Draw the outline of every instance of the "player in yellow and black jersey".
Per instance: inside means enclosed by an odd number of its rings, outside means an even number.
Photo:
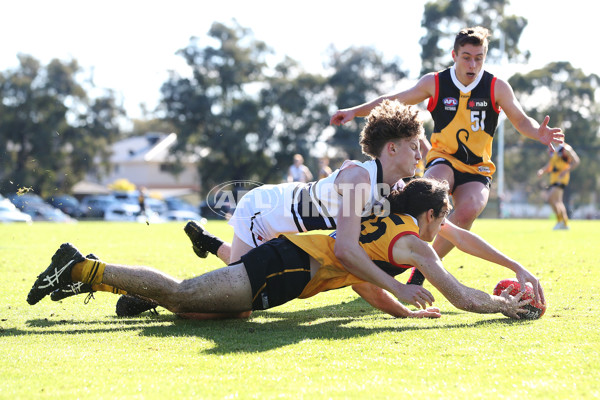
[[[570,145],[564,143],[555,149],[550,151],[550,160],[545,166],[537,171],[537,176],[540,177],[545,173],[550,173],[548,200],[557,218],[557,223],[553,229],[560,230],[569,229],[568,224],[569,220],[567,211],[563,199],[564,191],[568,184],[570,179],[570,172],[579,165],[580,160],[577,154]]]
[[[306,298],[327,290],[350,286],[371,305],[396,317],[440,317],[440,310],[431,306],[434,301],[433,295],[424,287],[412,285],[411,297],[400,297],[402,284],[393,277],[410,267],[417,267],[434,286],[455,306],[466,311],[481,313],[500,313],[516,319],[530,300],[520,301],[522,294],[510,295],[511,287],[497,296],[464,286],[446,270],[428,242],[443,230],[450,208],[447,183],[429,179],[414,179],[401,191],[395,190],[388,196],[387,213],[362,219],[360,245],[377,264],[367,270],[344,267],[335,254],[334,237],[321,234],[285,235],[267,242],[249,251],[240,261],[197,277],[181,281],[152,268],[112,264],[86,258],[70,244],[63,244],[53,257],[50,266],[38,276],[26,300],[33,305],[52,292],[75,282],[90,284],[106,284],[151,300],[183,317],[199,319],[233,317],[247,317],[251,311],[271,308],[296,298]],[[538,280],[519,264],[500,253],[476,235],[461,229],[456,229],[446,236],[462,250],[505,266],[516,272],[518,279],[533,283],[536,295],[543,301],[543,292]],[[401,300],[422,309],[414,311],[407,308]]]
[[[394,261],[392,254],[393,247],[396,241],[405,235],[413,235],[419,238],[419,230],[416,219],[409,215],[397,214],[391,214],[387,216],[373,216],[363,221],[360,239],[360,244],[377,266],[390,275],[396,276],[413,266],[399,264]],[[335,241],[335,232],[330,235],[283,235],[287,239],[307,253],[321,265],[298,297],[303,298],[310,297],[320,292],[360,283],[365,281],[349,273],[335,255],[334,247]]]
[[[487,53],[489,31],[484,27],[464,28],[456,35],[452,54],[454,65],[440,72],[433,72],[425,75],[411,88],[394,94],[381,96],[367,103],[338,111],[333,115],[330,122],[334,125],[344,124],[356,117],[364,117],[376,106],[387,98],[413,105],[428,100],[428,110],[431,114],[435,127],[430,139],[432,147],[427,156],[427,168],[424,176],[448,181],[450,185],[454,210],[448,219],[463,229],[470,229],[474,221],[487,205],[491,180],[495,167],[491,160],[492,142],[498,120],[498,114],[502,110],[520,134],[548,145],[562,142],[564,136],[559,128],[548,128],[549,116],[540,124],[525,114],[508,82],[494,76],[483,69]],[[438,237],[432,245],[440,257],[444,257],[454,246],[444,238]]]

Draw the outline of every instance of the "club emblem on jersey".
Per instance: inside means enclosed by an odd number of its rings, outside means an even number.
[[[458,103],[458,100],[455,98],[451,97],[447,97],[442,100],[445,107],[445,110],[450,111],[456,111]]]
[[[456,152],[451,155],[466,165],[473,165],[482,163],[483,161],[482,157],[478,156],[472,152],[465,142],[468,142],[470,134],[466,129],[460,129],[456,134],[456,139],[458,146],[458,148]]]
[[[468,101],[467,105],[467,109],[476,111],[479,110],[486,110],[489,104],[489,100],[487,99],[482,99],[472,98]]]

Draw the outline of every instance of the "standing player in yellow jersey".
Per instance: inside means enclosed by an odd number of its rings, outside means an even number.
[[[386,99],[393,99],[413,106],[429,98],[428,109],[434,121],[434,129],[431,139],[432,148],[427,155],[427,169],[424,176],[449,181],[455,211],[448,219],[463,229],[470,229],[474,221],[487,205],[491,180],[495,167],[491,160],[492,141],[501,108],[517,130],[523,135],[547,145],[562,142],[564,137],[560,129],[548,127],[549,116],[540,124],[525,114],[510,85],[505,81],[495,77],[483,69],[488,47],[489,30],[479,27],[462,29],[456,36],[452,53],[454,65],[443,71],[426,74],[410,89],[394,94],[381,96],[371,102],[338,111],[331,117],[331,124],[336,125],[344,124],[356,117],[367,116],[370,110]],[[438,236],[433,245],[441,259],[453,248],[452,243]]]
[[[557,223],[553,230],[558,230],[569,229],[568,224],[568,214],[563,200],[564,190],[568,184],[570,179],[570,172],[579,165],[580,160],[577,154],[570,145],[565,143],[550,151],[550,160],[545,166],[537,171],[537,176],[540,177],[545,173],[550,173],[549,189],[548,200],[557,218]]]
[[[421,310],[411,311],[393,296],[394,276],[413,267],[419,268],[430,282],[455,306],[463,310],[478,313],[500,313],[518,319],[518,315],[531,300],[521,301],[522,292],[510,297],[511,286],[498,297],[463,285],[445,269],[436,253],[426,242],[431,241],[440,231],[450,210],[447,183],[429,179],[415,179],[408,184],[404,190],[392,192],[389,197],[389,215],[381,216],[374,215],[361,223],[360,245],[385,276],[382,286],[377,286],[357,276],[336,257],[334,237],[322,234],[286,234],[252,249],[237,262],[194,278],[181,281],[152,268],[104,263],[98,260],[86,258],[69,243],[63,244],[53,257],[50,266],[39,275],[27,297],[28,303],[33,305],[52,292],[74,282],[83,282],[87,284],[106,284],[155,301],[167,309],[184,317],[198,319],[232,317],[248,317],[253,310],[265,310],[298,298],[307,298],[324,291],[350,286],[371,305],[396,317],[441,317],[439,309],[432,307],[433,297],[424,297],[417,302]],[[498,252],[476,235],[464,231],[470,239],[449,236],[461,249],[508,267],[519,274],[533,277],[519,264]],[[535,287],[535,294],[544,302],[540,284]]]

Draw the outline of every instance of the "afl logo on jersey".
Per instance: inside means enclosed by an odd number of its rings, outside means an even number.
[[[442,100],[442,101],[445,107],[445,110],[450,111],[456,111],[458,103],[458,100],[455,98],[451,97],[447,97]]]

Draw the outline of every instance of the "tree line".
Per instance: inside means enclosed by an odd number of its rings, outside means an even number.
[[[373,47],[352,47],[342,50],[330,47],[321,73],[308,73],[298,61],[286,57],[273,66],[266,62],[271,51],[267,43],[255,38],[250,30],[233,21],[228,24],[215,22],[205,37],[192,37],[188,45],[177,52],[186,62],[189,71],[184,74],[171,73],[161,87],[161,102],[148,119],[135,121],[133,132],[120,132],[118,121],[126,115],[111,90],[86,89],[79,77],[83,71],[75,60],[66,62],[55,60],[44,66],[31,55],[19,55],[19,67],[0,73],[0,192],[6,193],[26,186],[43,195],[67,191],[88,172],[101,175],[107,171],[110,144],[124,136],[152,130],[171,131],[178,133],[178,142],[174,152],[179,157],[202,150],[205,155],[198,163],[204,193],[218,183],[233,180],[253,180],[269,183],[281,181],[295,153],[303,154],[310,168],[316,170],[318,144],[327,149],[334,168],[345,158],[364,159],[357,141],[363,121],[358,120],[341,127],[327,126],[334,110],[365,102],[382,93],[393,91],[408,74],[402,67],[402,58],[387,60]],[[550,114],[552,125],[565,129],[568,141],[580,155],[583,165],[572,173],[571,189],[577,202],[589,202],[598,187],[599,111],[595,98],[599,85],[599,76],[586,74],[568,62],[553,62],[542,69],[514,74],[509,81],[528,114],[539,121]],[[423,72],[442,69],[451,63],[450,48],[439,47],[455,36],[458,27],[484,25],[492,31],[488,62],[493,63],[500,59],[500,35],[504,36],[504,56],[513,61],[525,62],[530,53],[519,49],[518,40],[527,23],[524,18],[505,14],[506,1],[490,0],[475,3],[462,0],[439,0],[426,2],[422,21],[427,33],[421,39]],[[548,160],[544,147],[517,134],[510,123],[506,123],[505,182],[507,190],[525,190],[533,201],[540,201],[540,184],[534,172]],[[176,164],[171,169],[175,174],[180,169]]]

